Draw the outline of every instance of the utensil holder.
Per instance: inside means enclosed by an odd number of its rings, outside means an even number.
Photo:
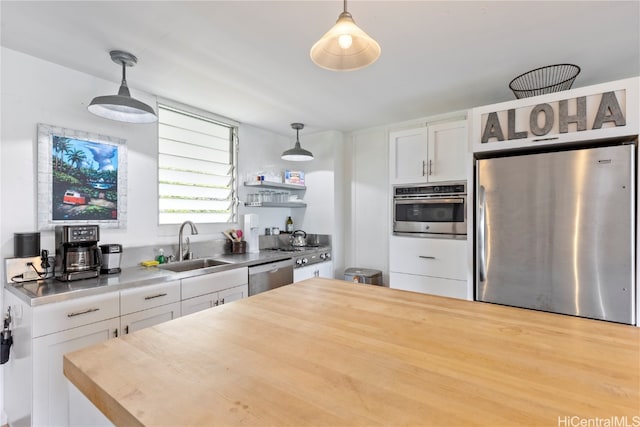
[[[241,242],[233,241],[227,241],[225,244],[225,251],[226,253],[237,254],[245,254],[246,252],[246,241],[239,241]]]

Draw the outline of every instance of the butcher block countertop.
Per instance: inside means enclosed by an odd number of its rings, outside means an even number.
[[[594,425],[624,419],[629,426],[640,424],[640,328],[624,325],[489,304],[451,299],[341,281],[315,278],[190,315],[65,355],[64,373],[115,425],[180,426],[393,426],[530,425],[553,426]]]

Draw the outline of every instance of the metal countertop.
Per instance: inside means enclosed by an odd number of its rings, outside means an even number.
[[[102,274],[96,278],[67,282],[63,282],[52,279],[42,280],[21,284],[5,283],[5,289],[12,293],[32,307],[57,302],[131,288],[172,281],[207,274],[283,260],[303,255],[306,251],[292,252],[272,251],[267,250],[257,253],[235,254],[225,254],[202,257],[223,261],[230,264],[221,265],[181,272],[175,272],[161,269],[156,266],[148,267],[136,266],[122,269],[121,273],[113,274]],[[309,248],[308,253],[316,252],[318,248]]]

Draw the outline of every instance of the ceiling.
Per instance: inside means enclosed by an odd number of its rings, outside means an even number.
[[[558,63],[574,63],[583,68],[573,87],[578,87],[640,75],[640,1],[626,1],[350,1],[347,5],[357,24],[379,42],[383,51],[379,60],[367,68],[350,72],[332,72],[317,67],[309,58],[310,47],[333,25],[344,5],[339,1],[0,1],[1,42],[3,46],[114,82],[113,95],[117,92],[121,70],[108,58],[110,49],[128,50],[139,58],[138,65],[126,73],[133,97],[138,89],[285,135],[291,135],[290,122],[305,122],[307,132],[327,130],[350,131],[515,99],[507,86],[512,78],[533,68]]]

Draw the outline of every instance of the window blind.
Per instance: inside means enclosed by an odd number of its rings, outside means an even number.
[[[236,201],[237,185],[235,177],[235,148],[237,137],[237,127],[218,122],[203,116],[169,106],[160,104],[158,108],[159,127],[158,164],[159,224],[179,224],[187,220],[197,223],[223,223],[236,222],[237,205]]]

